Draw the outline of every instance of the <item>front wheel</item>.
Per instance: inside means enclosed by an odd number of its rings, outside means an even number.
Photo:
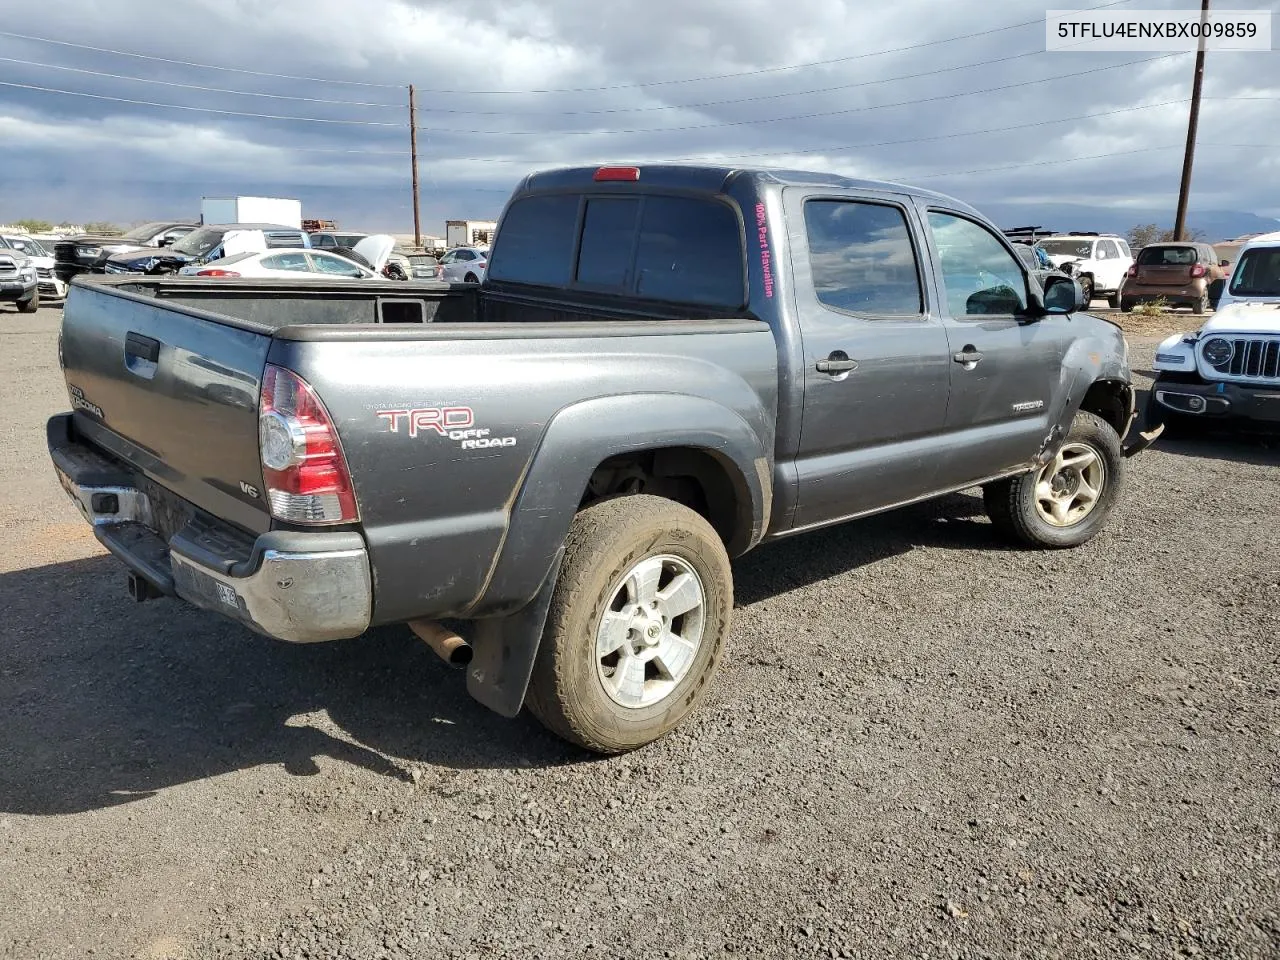
[[[32,293],[32,296],[25,300],[19,300],[16,304],[17,310],[21,313],[33,313],[37,312],[40,301],[38,291]]]
[[[984,487],[984,504],[993,525],[1016,540],[1039,548],[1063,548],[1079,546],[1091,539],[1100,531],[1117,499],[1123,481],[1123,460],[1119,436],[1111,425],[1094,414],[1082,411],[1075,416],[1070,432],[1053,459],[1043,467],[1017,477],[994,482]]]
[[[1092,277],[1088,276],[1077,278],[1082,291],[1086,310],[1092,301],[1094,293],[1094,282]]]
[[[464,282],[469,283],[479,283],[479,279],[476,275],[472,273],[468,273],[464,278]]]
[[[572,743],[600,753],[618,753],[638,748],[667,734],[696,709],[706,695],[720,660],[732,609],[732,575],[722,539],[702,516],[674,501],[644,494],[607,499],[583,510],[574,519],[567,536],[564,559],[525,701],[532,713],[552,732]]]

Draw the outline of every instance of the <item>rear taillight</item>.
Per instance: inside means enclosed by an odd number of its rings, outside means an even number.
[[[358,519],[358,511],[348,469],[332,422],[323,405],[307,383],[288,369],[267,365],[261,394],[259,428],[260,455],[270,512],[277,519],[298,523],[323,524],[352,522]]]
[[[444,269],[443,265],[437,264],[434,269],[436,278],[443,278],[444,274]]]
[[[211,277],[241,277],[240,273],[233,271],[221,269],[208,269],[196,272],[194,276]]]
[[[481,260],[476,264],[477,268],[484,269],[487,265],[487,261]]]
[[[1137,276],[1137,268],[1136,264],[1129,267],[1126,272],[1126,276],[1131,278]]]
[[[1203,277],[1206,273],[1205,267],[1201,264],[1197,263],[1192,266],[1190,272],[1190,276],[1193,278],[1198,278]]]

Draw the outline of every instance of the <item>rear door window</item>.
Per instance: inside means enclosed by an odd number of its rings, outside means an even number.
[[[814,288],[819,301],[829,307],[871,317],[919,316],[922,312],[922,291],[917,260],[903,210],[886,204],[839,200],[810,200],[805,203],[805,221]]]
[[[306,272],[310,272],[310,266],[307,259],[307,255],[303,253],[284,253],[265,258],[261,261],[261,265],[267,269]],[[223,263],[230,262],[235,258],[227,258]]]

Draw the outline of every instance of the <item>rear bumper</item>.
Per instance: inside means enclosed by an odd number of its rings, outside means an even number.
[[[1210,420],[1240,420],[1280,427],[1280,387],[1249,386],[1231,383],[1194,383],[1162,382],[1158,379],[1151,389],[1154,400],[1161,408],[1180,414]]]
[[[1193,306],[1204,298],[1208,291],[1207,285],[1202,282],[1191,282],[1183,286],[1125,283],[1122,292],[1123,301],[1135,305],[1163,300],[1173,306]]]
[[[289,642],[316,642],[358,636],[369,627],[372,610],[372,583],[366,546],[359,533],[309,533],[274,531],[253,538],[206,515],[195,513],[167,539],[157,529],[157,517],[172,511],[153,503],[153,495],[128,467],[74,437],[70,413],[51,417],[47,427],[50,455],[61,484],[92,528],[97,539],[132,571],[159,592],[235,619],[256,631]]]

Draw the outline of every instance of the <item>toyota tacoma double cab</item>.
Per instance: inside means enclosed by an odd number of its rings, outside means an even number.
[[[1075,547],[1099,533],[1122,492],[1125,460],[1154,436],[1126,438],[1135,417],[1126,342],[1118,326],[1083,313],[1077,281],[1055,276],[1043,290],[996,228],[969,206],[935,192],[813,173],[667,165],[556,169],[526,176],[505,206],[483,284],[311,282],[132,276],[76,279],[64,316],[59,351],[73,410],[48,421],[48,447],[60,481],[104,545],[126,565],[135,599],[174,596],[287,642],[360,637],[373,625],[407,624],[448,661],[466,665],[466,686],[477,700],[507,717],[527,708],[563,739],[601,753],[631,750],[668,733],[704,700],[730,637],[734,558],[762,544],[966,488],[981,487],[993,525],[1032,548]]]

